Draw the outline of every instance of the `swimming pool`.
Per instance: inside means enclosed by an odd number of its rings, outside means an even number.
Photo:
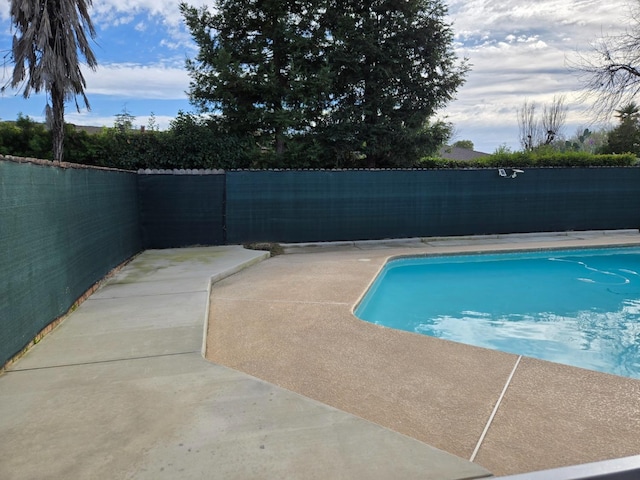
[[[564,250],[410,258],[394,260],[387,263],[373,283],[355,311],[356,317],[376,324],[468,344],[633,378],[640,378],[640,247]]]

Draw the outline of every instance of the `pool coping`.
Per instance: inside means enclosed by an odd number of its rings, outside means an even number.
[[[448,426],[458,434],[449,434],[445,426],[421,418],[419,413],[396,418],[381,411],[375,397],[385,391],[382,387],[369,394],[332,380],[331,375],[340,376],[339,365],[319,353],[315,357],[295,342],[306,336],[289,337],[280,331],[273,336],[263,327],[267,320],[276,329],[282,328],[277,323],[295,322],[296,328],[306,328],[314,343],[323,341],[313,323],[324,317],[335,316],[338,320],[324,328],[336,329],[350,321],[344,314],[344,310],[358,322],[364,322],[353,316],[353,310],[388,259],[400,256],[422,256],[431,253],[447,254],[528,251],[564,248],[585,248],[640,245],[638,230],[600,232],[566,232],[557,235],[549,234],[473,238],[449,237],[416,241],[406,240],[296,247],[285,245],[285,252],[300,252],[304,255],[286,255],[272,259],[213,287],[211,299],[213,306],[207,358],[246,372],[413,437],[456,455],[473,460],[498,475],[512,474],[621,457],[640,453],[640,441],[633,436],[640,423],[640,412],[636,399],[640,393],[640,382],[529,358],[495,352],[437,339],[429,342],[428,349],[442,350],[449,360],[458,355],[466,356],[497,369],[487,380],[491,388],[473,377],[487,373],[467,362],[468,372],[453,371],[452,375],[460,384],[447,383],[446,375],[435,372],[429,379],[452,391],[450,399],[436,396],[426,408],[441,409],[444,420],[468,425]],[[329,284],[337,277],[321,264],[327,262],[343,274],[351,275],[353,268],[363,270],[369,276],[354,299],[354,292],[338,292]],[[360,326],[369,340],[380,349],[400,344],[409,337]],[[241,318],[243,328],[257,328],[260,333],[248,343],[238,342],[225,329],[225,322],[233,323],[235,318]],[[316,285],[299,270],[306,262],[325,276],[323,285]],[[620,401],[613,419],[597,403],[606,404],[609,397]],[[298,378],[286,361],[299,362],[308,370]],[[354,263],[364,252],[375,258],[377,266]],[[260,279],[293,291],[282,293],[259,284]],[[424,359],[434,360],[413,339],[409,342]],[[389,389],[400,409],[409,400]],[[367,363],[356,354],[351,354],[345,361]],[[251,347],[265,354],[263,359],[252,358]],[[322,291],[325,298],[318,300],[308,290]],[[346,302],[327,301],[331,295],[351,300]],[[540,392],[550,385],[555,387],[546,397]],[[561,451],[563,442],[575,445],[567,451]],[[449,412],[452,403],[462,422]],[[314,377],[321,386],[316,389],[308,377]],[[409,419],[421,424],[415,428],[405,423]],[[579,430],[578,438],[571,437],[571,428]],[[614,437],[619,445],[606,445]],[[219,334],[229,343],[222,347]],[[245,291],[247,281],[251,282],[251,292]],[[293,275],[301,277],[289,282],[286,278]],[[371,402],[370,413],[362,403]],[[412,388],[425,388],[419,381]],[[580,396],[594,397],[592,403]],[[589,449],[580,442],[593,443]],[[405,388],[407,384],[399,383],[397,389]],[[342,342],[343,347],[349,349],[349,342]],[[469,413],[474,407],[483,411]],[[391,404],[380,397],[381,404]],[[554,425],[564,423],[564,430]],[[234,287],[242,291],[233,295]],[[329,350],[336,356],[341,351]],[[549,408],[555,415],[546,415]],[[582,408],[585,418],[579,419]]]

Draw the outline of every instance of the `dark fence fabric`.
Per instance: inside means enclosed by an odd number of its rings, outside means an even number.
[[[235,171],[213,174],[140,174],[92,169],[60,168],[32,163],[18,163],[0,159],[0,366],[27,345],[41,329],[68,310],[75,300],[111,269],[144,248],[164,248],[197,245],[236,244],[259,241],[282,242],[328,241],[549,231],[623,229],[640,227],[640,168],[531,168],[511,178],[512,170],[506,169],[507,178],[499,175],[498,169],[317,171]]]
[[[226,220],[228,244],[257,241],[292,242],[354,240],[433,236],[634,228],[640,227],[640,168],[531,168],[511,179],[512,170],[506,169],[507,178],[500,176],[497,169],[386,171],[242,171],[227,173],[227,189]]]
[[[168,248],[201,245],[220,245],[225,243],[224,227],[225,174],[188,175],[162,174],[140,174],[138,179],[141,229],[144,248]]]
[[[58,168],[49,166],[0,160],[0,366],[25,346],[46,326],[69,309],[80,296],[113,268],[140,251],[136,179],[136,174],[90,169]]]

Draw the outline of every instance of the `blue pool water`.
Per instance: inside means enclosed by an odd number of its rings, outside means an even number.
[[[380,325],[474,345],[633,378],[640,378],[640,247],[588,250],[563,250],[493,254],[447,256],[393,260],[385,266],[355,311],[359,318]]]

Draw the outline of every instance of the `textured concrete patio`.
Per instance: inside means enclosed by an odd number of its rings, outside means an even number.
[[[206,358],[208,358],[422,441],[460,457],[470,459],[498,475],[526,472],[640,454],[640,381],[456,343],[373,325],[353,317],[352,309],[389,256],[412,254],[433,254],[528,249],[640,244],[638,231],[621,232],[579,232],[560,235],[517,235],[386,242],[347,242],[323,245],[289,245],[285,249],[289,254],[275,257],[212,286]]]

